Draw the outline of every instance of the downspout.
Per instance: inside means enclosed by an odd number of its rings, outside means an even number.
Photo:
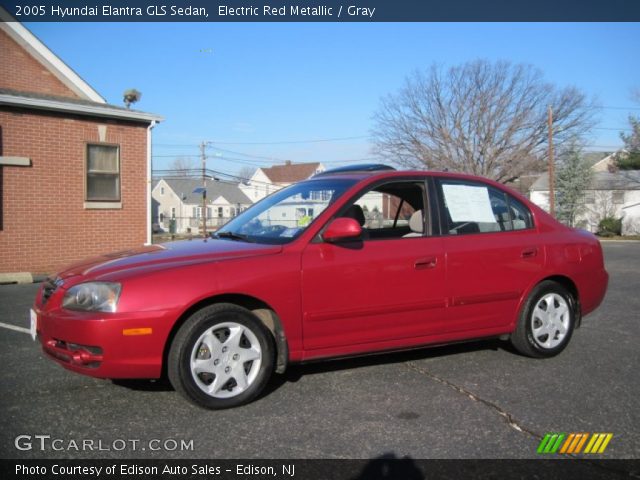
[[[152,199],[151,195],[152,187],[152,130],[156,124],[156,120],[152,120],[147,129],[147,190],[146,194],[147,202],[147,236],[145,245],[152,245]]]

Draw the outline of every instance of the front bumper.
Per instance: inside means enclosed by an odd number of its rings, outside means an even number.
[[[168,311],[158,311],[135,313],[72,312],[60,308],[49,310],[36,305],[33,308],[37,315],[37,334],[43,350],[46,355],[64,367],[75,372],[99,378],[159,378],[161,374],[164,348],[173,323]]]

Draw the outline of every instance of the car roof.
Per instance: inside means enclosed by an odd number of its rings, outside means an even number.
[[[359,181],[365,179],[378,178],[382,179],[389,178],[424,177],[429,176],[453,178],[463,180],[477,180],[496,185],[505,186],[490,179],[470,174],[444,171],[430,170],[397,170],[391,167],[376,164],[371,167],[387,167],[381,168],[359,169],[357,165],[355,166],[329,170],[313,176],[310,180],[333,178]],[[369,164],[363,167],[370,167]]]
[[[330,179],[339,179],[348,180],[356,183],[365,180],[375,181],[389,179],[405,179],[413,177],[419,178],[432,177],[446,178],[471,181],[478,181],[507,192],[525,201],[531,206],[529,199],[509,186],[491,179],[477,175],[445,171],[431,170],[397,170],[392,168],[364,170],[358,170],[357,165],[341,171],[337,169],[318,174],[305,181],[320,181]]]

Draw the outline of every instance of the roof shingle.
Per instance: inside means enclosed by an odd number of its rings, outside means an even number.
[[[640,190],[640,171],[636,170],[631,170],[627,171],[619,171],[614,173],[608,172],[594,172],[592,178],[589,190]],[[531,191],[549,191],[549,180],[547,174],[542,174],[531,187]]]
[[[229,203],[235,204],[248,205],[252,203],[250,199],[240,190],[237,184],[209,179],[206,180],[207,196],[207,200],[214,200],[220,196],[224,197]],[[184,196],[184,203],[189,204],[199,204],[202,200],[202,195],[192,192],[197,188],[202,187],[202,180],[193,178],[186,178],[182,179],[174,178],[163,178],[176,195],[180,196]],[[157,181],[153,186],[157,185]]]
[[[267,168],[263,168],[262,170],[272,183],[295,183],[306,179],[315,174],[320,165],[319,161],[314,163],[290,163],[283,165],[277,165]]]

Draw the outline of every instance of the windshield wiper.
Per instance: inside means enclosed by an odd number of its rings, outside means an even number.
[[[218,238],[225,238],[253,243],[253,242],[249,237],[248,235],[233,232],[229,231],[224,231],[226,232],[221,232],[215,233],[215,237]]]

